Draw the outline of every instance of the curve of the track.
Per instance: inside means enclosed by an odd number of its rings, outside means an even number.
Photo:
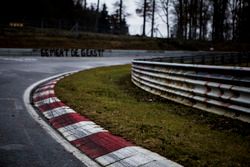
[[[130,63],[135,58],[139,58],[130,55],[126,57],[76,58],[53,58],[31,57],[2,57],[0,54],[0,166],[17,167],[25,167],[29,166],[44,167],[50,166],[57,167],[61,167],[68,166],[72,167],[77,166],[84,166],[83,164],[70,153],[69,153],[38,125],[35,120],[33,120],[26,110],[22,97],[25,90],[28,87],[32,84],[42,79],[65,72],[96,67]]]
[[[133,58],[132,57],[126,58],[127,57],[117,58],[114,57],[110,58],[51,58],[29,57],[17,57],[13,58],[9,57],[0,57],[0,166],[14,166],[25,167],[29,166],[44,167],[51,166],[58,167],[71,166],[69,167],[78,166],[84,166],[79,160],[69,153],[39,126],[29,115],[24,106],[22,97],[25,90],[28,86],[37,81],[50,76],[68,71],[77,70],[110,65],[130,63]]]

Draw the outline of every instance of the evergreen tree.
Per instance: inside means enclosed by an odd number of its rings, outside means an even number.
[[[108,13],[106,4],[103,4],[102,11],[101,11],[98,23],[98,32],[103,33],[110,33],[110,27],[111,29],[110,24],[110,19]]]
[[[113,32],[116,34],[128,34],[128,27],[126,21],[126,17],[130,14],[126,13],[126,6],[124,6],[123,1],[124,0],[118,0],[120,1],[116,1],[113,5],[115,10],[115,12],[112,16],[112,22]]]

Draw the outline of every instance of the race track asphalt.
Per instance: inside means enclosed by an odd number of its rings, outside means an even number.
[[[54,75],[74,70],[81,70],[101,66],[130,63],[133,57],[125,58],[127,57],[91,58],[53,58],[31,57],[18,57],[0,57],[0,166],[7,167],[26,167],[30,166],[41,167],[49,167],[47,166],[59,167],[70,166],[68,167],[80,166],[84,166],[83,164],[70,153],[69,153],[59,144],[43,129],[39,125],[29,114],[24,106],[23,98],[23,94],[26,88],[35,82]]]

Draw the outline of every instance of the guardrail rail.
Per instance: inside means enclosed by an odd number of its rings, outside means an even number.
[[[241,120],[246,122],[250,122],[250,67],[223,66],[207,65],[206,64],[216,60],[207,55],[208,59],[200,59],[199,64],[186,64],[183,62],[187,62],[191,63],[198,60],[196,57],[180,58],[177,60],[184,63],[176,63],[174,62],[170,63],[170,59],[174,60],[174,58],[164,58],[145,60],[147,59],[140,59],[132,61],[132,67],[131,78],[133,83],[139,87],[151,93],[176,102],[199,109],[218,114],[227,116]],[[234,59],[239,62],[239,59],[230,57],[232,61]],[[227,60],[225,57],[219,59],[223,61]],[[249,60],[249,56],[245,57]]]

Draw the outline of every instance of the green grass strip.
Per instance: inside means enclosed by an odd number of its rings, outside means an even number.
[[[190,108],[152,95],[134,86],[130,80],[130,65],[116,66],[93,69],[81,72],[68,77],[60,81],[56,87],[56,95],[65,103],[78,112],[89,118],[114,134],[121,136],[137,145],[145,147],[185,166],[248,166],[250,163],[250,125],[242,122]]]

